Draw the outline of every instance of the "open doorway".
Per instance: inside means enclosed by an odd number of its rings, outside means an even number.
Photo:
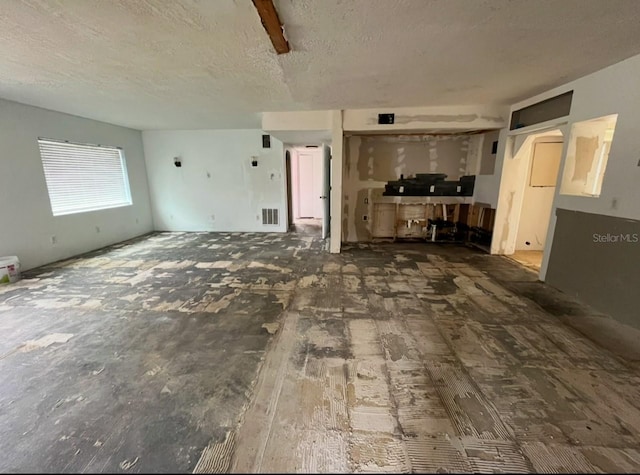
[[[329,177],[328,164],[328,147],[324,145],[310,145],[302,147],[294,147],[286,151],[287,181],[287,193],[289,205],[288,213],[289,217],[289,231],[317,236],[325,238],[328,232],[328,201],[329,197],[328,182]]]
[[[541,136],[533,141],[529,155],[526,179],[524,185],[522,205],[513,258],[537,271],[541,268],[543,253],[545,248],[548,228],[550,221],[563,148],[563,136],[554,134]]]
[[[514,225],[509,231],[513,252],[504,252],[515,260],[538,273],[540,273],[545,252],[550,245],[547,241],[549,226],[552,219],[552,213],[564,143],[564,137],[559,129],[512,137],[513,154],[510,159],[512,170],[512,206],[510,220]]]

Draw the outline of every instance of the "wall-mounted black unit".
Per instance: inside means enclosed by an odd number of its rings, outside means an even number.
[[[393,113],[381,113],[383,114],[378,114],[378,124],[385,125],[389,125],[394,124],[395,120],[395,114]]]
[[[266,134],[262,135],[262,148],[270,148],[270,135]]]
[[[516,129],[533,125],[551,120],[569,115],[571,107],[573,90],[565,93],[545,100],[513,112],[511,117],[510,130]]]
[[[400,180],[393,181],[389,181],[385,186],[384,196],[472,196],[474,191],[475,175],[463,176],[457,181],[446,181],[447,174],[416,174],[415,177],[407,178],[401,176]]]

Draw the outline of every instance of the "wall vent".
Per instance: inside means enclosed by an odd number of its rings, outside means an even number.
[[[279,225],[279,213],[278,209],[264,208],[262,210],[262,225]]]

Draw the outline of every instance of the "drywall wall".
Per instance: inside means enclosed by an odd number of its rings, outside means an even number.
[[[619,321],[628,325],[640,328],[640,318],[638,318],[638,291],[637,286],[640,279],[640,221],[558,208],[557,212],[557,221],[546,280],[550,284],[579,299],[590,304],[598,310],[614,317]]]
[[[616,122],[616,115],[608,117],[589,121],[580,122],[572,124],[567,150],[567,154],[561,184],[560,195],[573,195],[593,197],[600,195],[603,176],[606,170],[608,159],[608,151],[613,138]]]
[[[12,102],[0,100],[0,143],[2,147],[0,158],[0,248],[0,255],[17,255],[25,269],[31,268],[92,250],[146,233],[153,229],[152,225],[141,133],[134,130]],[[54,217],[52,213],[37,140],[39,136],[83,143],[102,144],[122,147],[125,156],[133,204],[125,207]],[[55,245],[51,242],[55,235]]]
[[[343,182],[344,197],[343,218],[343,241],[369,241],[371,237],[371,223],[368,217],[372,216],[374,203],[383,202],[404,202],[459,201],[463,202],[464,198],[454,197],[450,199],[415,197],[383,197],[384,187],[389,180],[398,180],[403,174],[405,179],[418,173],[445,173],[448,180],[456,180],[462,175],[473,174],[478,167],[481,148],[481,137],[468,135],[442,136],[421,135],[385,136],[349,136],[346,141]]]
[[[262,115],[262,127],[265,132],[271,133],[279,131],[288,130],[298,131],[305,130],[331,130],[332,122],[332,115],[330,110],[321,110],[319,111],[293,111],[271,112],[264,112]]]
[[[262,115],[262,129],[284,143],[292,145],[303,145],[312,144],[331,143],[332,117],[332,111],[328,110],[320,111],[306,111],[264,112]]]
[[[508,119],[507,108],[503,106],[441,106],[437,107],[421,107],[362,109],[344,110],[344,131],[365,132],[382,132],[405,133],[413,131],[462,131],[469,131],[487,129],[495,129],[505,127]],[[395,124],[378,124],[378,117],[379,113],[395,113]]]
[[[526,165],[527,173],[524,185],[524,192],[515,246],[515,250],[531,250],[540,251],[544,249],[552,208],[558,171],[559,158],[562,152],[562,137],[544,137],[539,139],[534,143],[529,161]],[[532,176],[534,169],[534,158],[536,170],[547,172],[549,179],[544,184],[552,184],[555,186],[532,186]],[[553,149],[541,149],[540,144],[553,144]]]
[[[256,129],[237,130],[145,131],[143,136],[154,222],[156,230],[187,231],[286,231],[286,212],[284,154],[283,143],[271,137],[271,148],[262,149],[262,130]],[[274,208],[279,210],[280,221],[279,225],[262,225],[262,208]],[[176,156],[181,157],[182,167],[176,168],[173,163]],[[256,157],[259,166],[252,167],[252,157]]]

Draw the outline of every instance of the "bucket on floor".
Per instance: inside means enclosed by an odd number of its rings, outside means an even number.
[[[18,258],[15,256],[5,256],[0,258],[0,285],[4,284],[17,282],[20,278],[20,264]]]

